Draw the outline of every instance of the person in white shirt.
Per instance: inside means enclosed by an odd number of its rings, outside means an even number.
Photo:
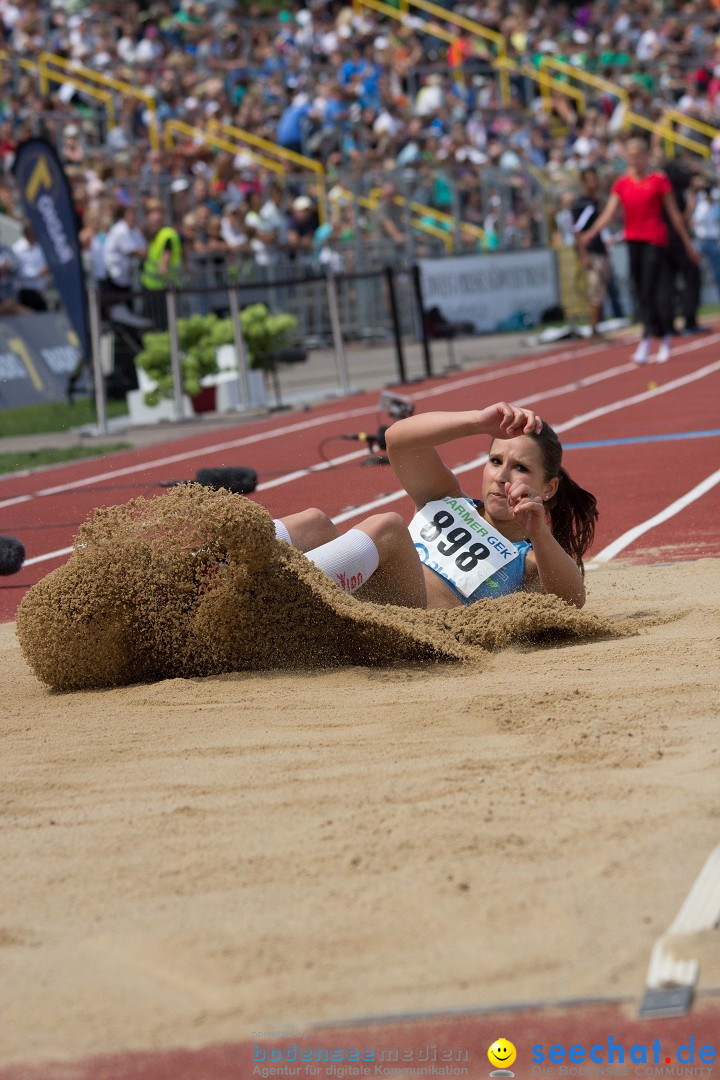
[[[115,213],[115,221],[108,233],[103,249],[103,253],[110,286],[115,291],[127,291],[132,287],[133,281],[132,277],[134,262],[144,257],[146,253],[146,241],[143,233],[137,223],[136,209],[132,206],[120,206]]]
[[[245,252],[249,250],[249,243],[247,234],[243,227],[241,208],[237,205],[226,206],[221,222],[221,236],[232,252]]]
[[[268,188],[268,197],[259,212],[266,232],[273,234],[267,242],[271,242],[278,250],[284,250],[287,243],[288,219],[282,207],[283,197],[283,188],[278,182],[271,182]]]
[[[27,224],[24,228],[23,235],[13,243],[12,250],[16,258],[18,269],[17,273],[18,301],[24,306],[36,311],[47,311],[47,303],[43,294],[49,275],[49,271],[45,257],[31,226]]]
[[[700,250],[710,264],[717,288],[720,294],[720,189],[716,188],[709,190],[704,187],[697,191],[697,196],[691,219],[692,229]]]

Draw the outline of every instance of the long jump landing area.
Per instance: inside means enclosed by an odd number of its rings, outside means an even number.
[[[590,595],[623,618],[648,615],[634,579],[651,567],[671,608],[646,622],[654,637],[501,651],[478,670],[351,670],[327,674],[245,674],[75,695],[49,695],[22,666],[11,627],[0,627],[0,650],[11,677],[0,709],[7,772],[0,950],[0,1080],[219,1080],[490,1075],[487,1047],[501,1036],[516,1045],[518,1078],[711,1077],[705,1046],[720,1050],[720,951],[712,934],[705,941],[714,964],[687,1016],[639,1021],[636,1012],[651,946],[674,915],[717,836],[717,705],[692,696],[696,686],[711,687],[717,635],[717,589],[698,583],[693,570],[720,556],[720,331],[677,343],[668,365],[634,365],[631,342],[576,344],[407,386],[417,411],[476,408],[502,399],[531,406],[559,431],[569,474],[598,497],[600,516],[589,568]],[[22,571],[0,583],[0,622],[12,620],[25,590],[68,557],[76,530],[93,508],[163,494],[163,483],[192,478],[200,467],[250,466],[260,474],[255,498],[276,517],[317,505],[346,527],[383,508],[412,513],[388,466],[364,468],[367,447],[340,437],[378,429],[378,393],[364,394],[151,448],[0,479],[0,532],[20,537],[28,554]],[[472,439],[445,446],[443,456],[471,495],[479,484],[486,446]]]
[[[720,538],[715,523],[720,505],[720,453],[720,332],[677,344],[670,364],[637,366],[630,359],[630,345],[580,345],[418,384],[407,389],[418,411],[471,409],[504,400],[531,406],[554,426],[564,443],[566,469],[597,496],[601,512],[592,559],[602,562],[619,557],[646,562],[719,556]],[[378,394],[365,393],[296,415],[264,420],[212,438],[201,434],[163,448],[154,447],[23,475],[0,478],[0,504],[4,533],[21,537],[28,553],[22,573],[0,585],[0,619],[10,619],[27,588],[68,556],[74,532],[94,507],[116,504],[138,495],[159,496],[164,482],[193,477],[198,467],[251,465],[261,477],[256,497],[276,517],[317,504],[339,523],[352,523],[382,507],[409,513],[409,504],[387,468],[359,469],[367,450],[351,448],[339,438],[344,434],[378,430]],[[469,491],[484,462],[476,441],[466,440],[444,448],[449,467],[466,472]]]
[[[518,1080],[532,1077],[585,1079],[596,1076],[644,1078],[711,1077],[720,1028],[720,1002],[715,999],[700,1003],[691,1016],[654,1021],[636,1021],[629,1007],[612,1002],[562,1003],[546,1008],[526,1007],[475,1014],[368,1020],[364,1023],[300,1032],[294,1037],[161,1052],[138,1052],[94,1057],[83,1062],[0,1068],[0,1080],[248,1080],[252,1077],[270,1078],[383,1076],[401,1080],[415,1076],[463,1076],[477,1079],[492,1075],[486,1052],[499,1037],[511,1041],[518,1054],[511,1071]]]

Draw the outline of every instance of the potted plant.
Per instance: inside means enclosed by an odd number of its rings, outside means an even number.
[[[225,343],[226,339],[219,340],[218,327],[223,321],[213,314],[204,316],[198,315],[178,320],[177,325],[183,388],[183,392],[191,398],[198,398],[204,390],[200,382],[205,376],[216,374],[218,370],[216,347]],[[147,332],[142,339],[143,349],[135,358],[136,366],[142,369],[155,385],[153,389],[146,390],[143,396],[145,404],[152,407],[158,405],[162,399],[173,399],[173,388],[169,332]],[[230,327],[230,342],[232,339],[232,327]]]
[[[277,368],[279,363],[297,363],[307,359],[307,353],[304,348],[297,346],[293,347],[293,342],[299,321],[292,315],[287,313],[273,315],[264,303],[257,303],[248,306],[240,312],[240,321],[242,334],[247,347],[251,367],[261,369],[270,373],[272,377],[278,406],[280,405],[280,389]]]
[[[194,402],[196,411],[200,411],[197,400],[203,392],[202,379],[218,373],[217,351],[221,346],[235,343],[232,319],[209,314],[178,320],[178,340],[184,391]],[[276,393],[279,399],[276,365],[307,359],[305,350],[289,348],[298,324],[295,317],[286,313],[273,315],[264,304],[253,304],[244,309],[240,316],[241,329],[247,348],[251,368],[269,371],[274,375]],[[143,400],[147,406],[157,405],[163,399],[173,399],[173,389],[169,332],[149,332],[143,335],[143,350],[135,357],[135,362],[155,385],[153,389],[144,391]]]

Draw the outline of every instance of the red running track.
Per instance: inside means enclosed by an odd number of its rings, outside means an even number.
[[[632,1006],[615,1003],[574,1003],[542,1008],[525,1007],[451,1016],[428,1016],[421,1018],[390,1018],[300,1032],[295,1037],[164,1051],[139,1051],[99,1056],[79,1062],[0,1066],[0,1080],[249,1080],[256,1076],[284,1080],[351,1080],[355,1077],[384,1076],[396,1080],[414,1076],[455,1075],[468,1080],[484,1080],[491,1072],[486,1050],[499,1038],[510,1040],[518,1051],[512,1074],[519,1080],[540,1076],[548,1080],[599,1080],[609,1075],[633,1080],[675,1080],[679,1077],[707,1080],[717,1062],[720,1010],[716,997],[699,1001],[687,1016],[639,1021]],[[301,1064],[296,1058],[302,1054],[314,1064]]]
[[[564,463],[576,480],[598,496],[600,517],[593,556],[647,562],[720,556],[720,538],[715,525],[720,507],[720,332],[678,342],[669,364],[638,367],[630,361],[631,344],[596,345],[580,344],[408,387],[418,411],[480,407],[502,399],[531,405],[558,430],[566,448]],[[349,526],[386,505],[409,516],[411,508],[388,467],[361,468],[366,451],[361,444],[341,440],[340,435],[375,430],[384,419],[377,411],[378,393],[366,393],[298,414],[286,415],[146,449],[0,479],[0,534],[16,535],[26,547],[26,564],[18,575],[0,580],[0,620],[12,619],[26,589],[65,560],[75,532],[94,507],[116,504],[141,494],[151,498],[162,494],[161,482],[192,478],[200,467],[250,465],[261,477],[256,497],[276,517],[316,504]],[[467,491],[478,490],[486,440],[466,439],[443,448],[449,466],[463,469]],[[686,495],[689,504],[614,550],[608,548],[633,528],[650,521]],[[319,448],[322,441],[326,457],[340,459],[332,469],[324,466]]]

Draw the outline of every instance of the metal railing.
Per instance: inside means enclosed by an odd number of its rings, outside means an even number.
[[[638,127],[658,136],[664,141],[667,155],[671,158],[678,146],[704,157],[710,157],[710,150],[706,145],[674,131],[666,111],[660,121],[648,118],[630,109],[630,96],[626,89],[606,79],[583,70],[551,56],[544,56],[541,62],[541,67],[556,70],[567,78],[575,80],[603,93],[616,97],[625,110],[623,117],[623,126]]]
[[[586,96],[581,90],[526,64],[519,64],[509,58],[506,49],[488,61],[491,67],[496,70],[500,83],[502,100],[509,105],[511,99],[510,82],[510,75],[519,75],[534,82],[542,89],[553,90],[573,99],[578,103],[580,113],[584,112]],[[405,16],[401,10],[392,7],[380,0],[353,0],[353,5],[356,9],[366,7],[397,21],[404,22]],[[423,28],[423,33],[451,44],[457,40],[457,36],[439,24],[430,23]],[[449,19],[452,14],[432,4],[431,7]],[[462,16],[454,16],[475,26],[481,26]],[[405,2],[420,2],[420,0],[405,0]],[[462,78],[462,71],[458,72]]]
[[[96,99],[105,107],[108,125],[112,129],[116,124],[116,115],[114,99],[109,90],[86,83],[73,75],[62,75],[62,81],[70,85],[76,90]],[[43,86],[40,65],[11,53],[3,48],[0,52],[0,64],[17,62],[21,68],[35,75],[40,75],[40,85]],[[42,92],[46,93],[47,89]]]
[[[496,56],[500,63],[500,80],[501,96],[504,103],[509,104],[511,99],[508,73],[508,63],[509,59],[506,39],[504,35],[483,25],[472,19],[439,6],[429,0],[399,0],[400,10],[406,16],[410,8],[415,8],[451,24],[459,29],[464,30],[491,43],[496,50]]]
[[[157,109],[157,103],[153,95],[119,79],[105,75],[92,69],[68,60],[51,52],[42,52],[38,62],[38,73],[41,92],[46,96],[51,81],[64,82],[79,80],[84,84],[83,89],[96,83],[108,91],[115,91],[123,96],[144,102],[152,121],[148,124],[148,133],[151,144],[155,150],[160,147],[160,127]]]
[[[172,119],[165,122],[163,126],[163,143],[168,150],[173,147],[175,134],[185,135],[202,144],[231,153],[236,154],[241,150],[263,167],[279,175],[284,175],[284,168],[276,161],[249,149],[243,144],[231,141],[206,130],[186,123],[179,120]]]
[[[275,267],[273,277],[264,286],[261,299],[269,309],[294,313],[287,299],[293,295],[311,319],[324,317],[315,328],[314,345],[332,346],[335,354],[337,392],[344,394],[351,392],[343,341],[367,315],[364,302],[366,286],[375,293],[375,308],[384,312],[384,324],[378,335],[385,339],[394,340],[399,382],[407,382],[403,345],[403,333],[414,333],[417,326],[423,326],[415,308],[422,303],[412,270],[398,273],[391,268],[339,274],[307,268],[303,278],[279,276],[284,267]],[[178,319],[197,309],[197,301],[214,288],[192,286],[169,289],[157,297],[164,308],[164,324],[169,336],[170,369],[172,378],[172,410],[174,419],[179,421],[185,417],[182,359],[179,342]],[[222,287],[223,296],[222,311],[232,320],[236,367],[236,409],[245,410],[252,407],[249,379],[249,352],[243,335],[240,315],[241,307],[257,301],[256,286],[224,281]],[[88,292],[92,352],[91,357],[99,435],[107,432],[106,390],[102,356],[102,305],[99,290],[92,284]],[[430,353],[423,332],[426,375],[432,376]],[[279,384],[275,360],[270,368],[279,400]],[[223,370],[219,381],[232,380],[234,373]],[[403,325],[402,316],[413,319],[411,326]],[[370,325],[365,321],[365,336]]]
[[[708,138],[711,144],[714,140],[720,136],[720,129],[706,122],[684,113],[676,109],[669,109],[664,112],[664,117],[672,131],[672,125],[676,123],[678,127],[685,127],[704,135]],[[708,156],[713,152],[710,146]]]
[[[287,163],[297,164],[303,169],[314,173],[317,178],[318,211],[321,223],[327,220],[327,198],[325,184],[325,170],[322,164],[314,159],[286,148],[231,124],[215,120],[211,120],[208,125],[210,132],[218,131],[233,138],[242,145],[246,144],[279,157]]]

